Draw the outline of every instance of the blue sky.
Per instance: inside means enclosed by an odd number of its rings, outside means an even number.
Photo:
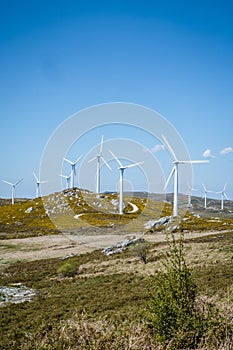
[[[17,195],[32,197],[36,191],[31,171],[38,172],[42,152],[48,140],[58,125],[71,115],[84,108],[97,104],[116,101],[130,102],[143,105],[158,111],[177,129],[184,141],[192,159],[204,159],[203,152],[210,149],[210,164],[194,168],[195,175],[194,187],[199,189],[202,195],[201,182],[213,190],[219,190],[228,182],[227,195],[233,199],[233,153],[229,147],[233,147],[232,131],[233,121],[233,6],[231,1],[115,1],[98,1],[10,0],[0,3],[0,76],[1,80],[0,89],[1,100],[0,107],[1,126],[0,131],[1,163],[0,178],[14,182],[23,176],[24,180],[17,189]],[[70,156],[76,158],[75,153],[83,154],[98,143],[103,130],[97,130],[70,152]],[[9,188],[1,181],[0,186],[0,197],[9,197]],[[143,138],[144,146],[151,149],[159,142],[150,138]],[[172,165],[165,158],[164,163],[164,172],[167,177]],[[129,131],[126,137],[134,139],[135,135],[133,131]],[[224,155],[219,153],[228,147],[230,152]],[[124,131],[119,129],[120,137],[124,136]],[[133,184],[137,189],[137,175]],[[106,139],[113,137],[104,132]],[[163,158],[161,150],[156,156]],[[68,171],[64,164],[64,172]]]

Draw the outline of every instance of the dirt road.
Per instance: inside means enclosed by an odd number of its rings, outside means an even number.
[[[122,241],[127,237],[142,237],[142,235],[136,233],[131,235],[127,234],[120,234],[115,234],[83,235],[80,236],[68,234],[34,237],[18,239],[0,240],[0,267],[5,266],[12,262],[21,261],[28,261],[62,257],[72,254],[80,254],[90,252],[96,249],[102,249]],[[216,235],[220,233],[229,232],[227,231],[214,232],[194,232],[185,234],[185,239],[195,238],[210,235]],[[157,243],[165,241],[166,237],[163,233],[154,233],[156,234],[143,236],[145,239],[151,242]]]

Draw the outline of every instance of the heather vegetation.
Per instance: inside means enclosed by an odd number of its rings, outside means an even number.
[[[140,257],[143,246],[143,242],[133,249],[129,248],[118,254],[107,256],[100,251],[64,259],[51,259],[10,264],[0,275],[0,284],[9,286],[19,282],[38,292],[32,301],[19,304],[7,304],[1,307],[0,349],[163,349],[231,349],[232,339],[232,317],[233,304],[232,293],[233,277],[232,232],[225,232],[218,236],[209,236],[186,241],[181,240],[176,242],[172,239],[162,244],[145,243],[145,249],[147,262],[145,265]],[[198,263],[195,259],[198,254]]]

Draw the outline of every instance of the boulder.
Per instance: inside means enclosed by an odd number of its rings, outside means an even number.
[[[29,207],[29,208],[25,210],[25,213],[30,213],[35,209],[33,207]]]
[[[159,219],[155,220],[151,220],[144,224],[145,229],[157,229],[161,226],[167,225],[173,221],[173,218],[170,216],[166,216],[164,217],[163,217]]]

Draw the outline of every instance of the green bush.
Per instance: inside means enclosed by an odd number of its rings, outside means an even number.
[[[70,258],[61,262],[57,269],[57,273],[61,275],[63,277],[73,277],[78,273],[79,265],[78,261],[71,258]]]
[[[179,240],[175,241],[174,234],[168,237],[169,248],[166,260],[162,264],[162,271],[156,275],[152,285],[149,291],[149,302],[147,312],[147,318],[149,322],[149,326],[158,341],[164,349],[194,349],[200,344],[213,341],[224,339],[224,329],[223,320],[216,308],[205,302],[201,303],[197,301],[197,288],[193,280],[190,270],[186,264],[184,255],[183,236],[181,235]]]

